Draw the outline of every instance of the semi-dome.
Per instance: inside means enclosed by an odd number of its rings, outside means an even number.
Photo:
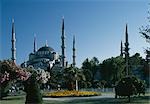
[[[48,46],[44,46],[42,47],[37,51],[54,51],[54,49]]]

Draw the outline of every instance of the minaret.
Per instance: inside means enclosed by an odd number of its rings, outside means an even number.
[[[36,46],[36,35],[34,35],[34,48],[33,52],[35,53],[37,51]]]
[[[12,52],[12,58],[11,58],[14,64],[15,62],[16,64],[16,49],[15,44],[16,40],[15,36],[15,32],[14,19],[12,19],[12,40],[11,38],[12,46],[11,50]]]
[[[73,59],[73,63],[72,64],[74,69],[75,67],[76,63],[75,60],[75,56],[76,58],[75,53],[75,49],[76,51],[75,46],[75,36],[73,36],[73,57],[72,55]],[[76,87],[76,91],[78,91],[78,82],[77,77],[77,73],[76,71],[75,78],[76,78],[75,83]]]
[[[125,57],[126,69],[126,75],[129,75],[129,47],[128,36],[127,23],[126,25],[125,38],[125,51],[124,49],[125,53]]]
[[[65,65],[66,62],[65,61],[66,56],[65,58],[65,36],[64,23],[64,16],[62,19],[62,37],[61,35],[62,44],[61,49],[62,47],[62,57],[61,55],[62,66],[64,69]]]
[[[72,55],[73,59],[73,64],[72,62],[73,66],[74,68],[76,64],[75,59],[76,55],[75,57],[75,49],[76,51],[75,46],[75,36],[73,36],[73,57]]]
[[[48,43],[46,39],[46,41],[45,46],[48,47]]]
[[[120,52],[121,50],[120,56],[123,56],[123,47],[122,42],[121,40],[121,44],[120,49],[121,47]]]

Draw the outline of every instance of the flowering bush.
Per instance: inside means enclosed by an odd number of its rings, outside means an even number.
[[[10,61],[0,61],[0,71],[1,69],[0,74],[0,84],[4,83],[6,81],[12,81],[16,79],[24,80],[24,81],[28,79],[30,77],[31,73],[27,72],[25,69],[19,68],[21,67],[16,66],[16,64]]]
[[[20,80],[23,81],[25,89],[26,89],[25,92],[30,92],[26,94],[29,94],[33,92],[31,90],[31,92],[27,90],[36,89],[33,91],[38,91],[38,87],[39,88],[37,84],[39,84],[39,87],[41,83],[46,83],[50,77],[50,74],[49,73],[44,71],[45,70],[36,70],[32,68],[22,68],[18,66],[14,63],[12,61],[6,60],[8,61],[0,61],[0,99],[1,99],[6,96],[7,96],[8,93],[12,83],[16,80]],[[31,98],[32,100],[32,95]],[[34,82],[32,82],[33,80]],[[35,84],[33,83],[35,82]]]
[[[44,97],[80,97],[93,96],[97,96],[101,95],[101,94],[97,92],[87,91],[77,91],[73,90],[71,91],[68,90],[64,91],[60,91],[52,92],[48,92],[43,94]]]
[[[42,69],[37,69],[36,71],[37,73],[37,77],[35,78],[39,81],[41,82],[39,83],[44,83],[45,84],[50,78],[50,73],[46,71],[45,71]]]
[[[9,61],[4,60],[6,61],[0,61],[0,99],[1,99],[6,96],[7,96],[7,95],[9,92],[10,86],[11,88],[11,83],[15,80],[23,80],[23,81],[27,80],[30,76],[31,74],[28,72],[27,72],[23,69],[17,66],[16,65],[16,64],[8,60]]]

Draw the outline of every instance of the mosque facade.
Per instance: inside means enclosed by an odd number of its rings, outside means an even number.
[[[34,53],[30,53],[29,56],[29,60],[27,62],[27,66],[32,66],[36,69],[40,68],[43,69],[48,70],[52,68],[53,66],[57,64],[58,65],[62,65],[60,64],[61,62],[60,56],[61,57],[56,51],[55,53],[55,50],[47,45],[46,45],[40,48],[36,51]]]
[[[34,37],[34,44],[33,53],[32,51],[29,55],[29,59],[25,62],[24,61],[21,65],[21,67],[32,67],[36,69],[43,69],[48,71],[53,68],[55,67],[55,69],[62,69],[66,67],[68,67],[68,62],[66,61],[65,48],[66,50],[65,41],[65,34],[64,17],[62,20],[62,28],[61,32],[62,30],[61,39],[61,54],[57,54],[59,53],[55,51],[52,47],[48,46],[47,41],[45,45],[45,46],[40,47],[37,51],[36,46],[37,46],[36,43],[36,37]],[[14,21],[13,19],[12,26],[12,50],[11,48],[12,52],[12,60],[15,64],[16,62],[16,54],[15,41],[16,43],[15,34],[15,28]],[[74,67],[75,65],[75,36],[73,39],[73,61],[72,63]]]

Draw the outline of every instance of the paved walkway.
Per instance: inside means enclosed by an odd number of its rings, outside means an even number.
[[[84,97],[69,97],[55,98],[43,98],[43,100],[51,100],[55,101],[53,100],[58,101],[65,101],[76,100],[81,99],[79,100],[83,99],[81,100],[90,99],[94,99],[107,98],[114,98],[115,96],[115,95],[111,93],[109,94],[103,94],[100,96]]]

